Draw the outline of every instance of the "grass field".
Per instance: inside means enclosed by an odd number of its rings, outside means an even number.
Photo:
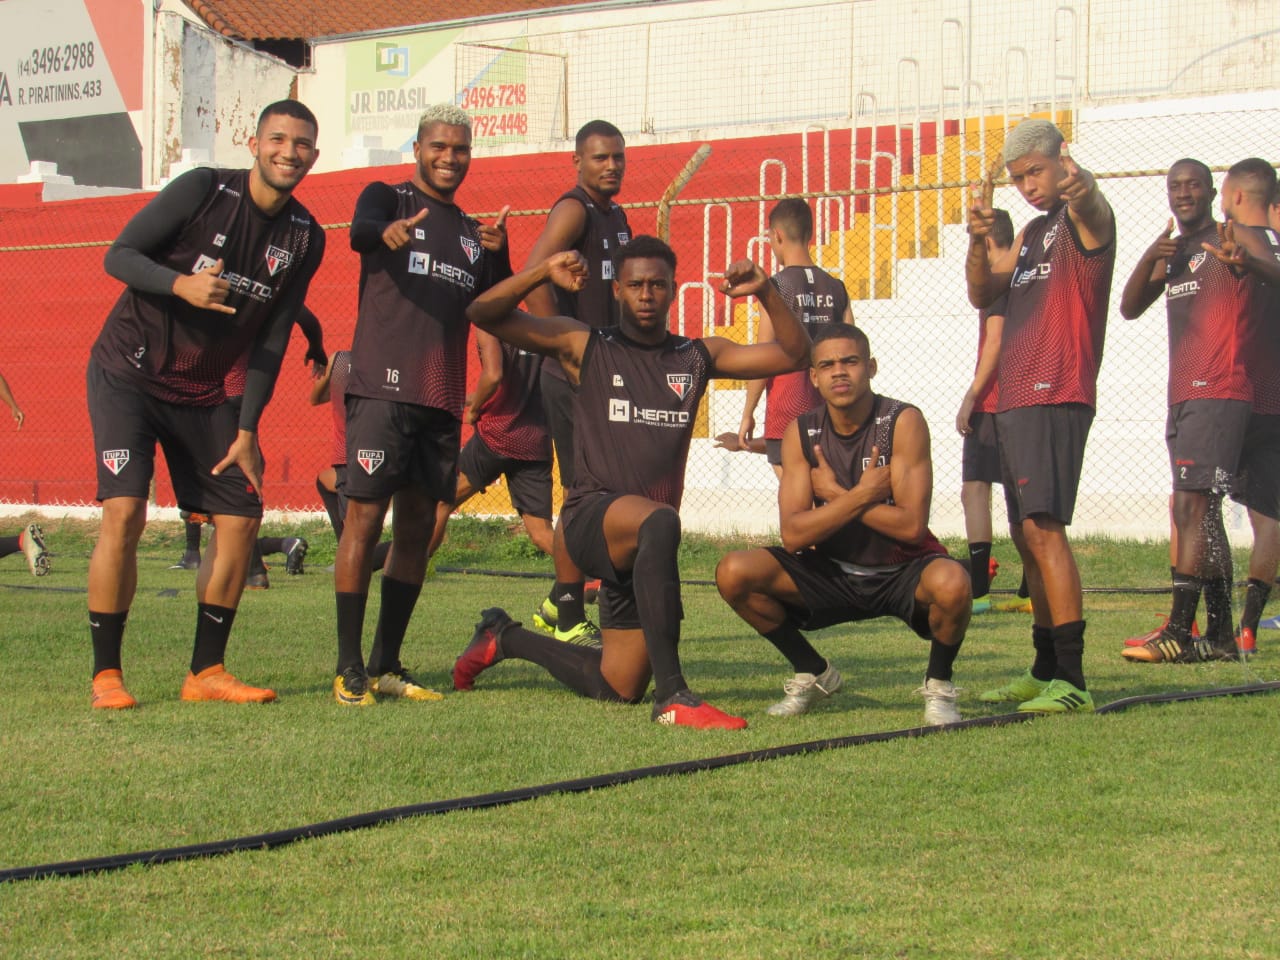
[[[91,876],[0,885],[0,955],[18,957],[758,957],[1013,958],[1078,956],[1280,958],[1280,931],[1270,887],[1280,852],[1277,699],[1266,694],[1061,718],[813,754],[484,810],[421,818],[265,851]],[[245,679],[277,688],[281,701],[261,708],[178,702],[194,624],[194,573],[166,570],[180,552],[178,524],[154,524],[143,543],[139,591],[125,640],[125,674],[142,708],[108,716],[89,710],[89,653],[83,592],[92,527],[70,521],[45,521],[55,571],[36,582],[17,556],[0,561],[0,868],[219,840],[388,808],[791,743],[918,725],[926,647],[893,621],[824,630],[816,643],[844,672],[847,690],[804,717],[781,721],[764,715],[788,674],[781,656],[738,621],[710,586],[687,586],[683,655],[693,689],[751,722],[741,733],[656,728],[647,709],[581,701],[528,663],[507,662],[482,675],[475,691],[432,704],[385,702],[368,711],[340,710],[329,696],[334,656],[331,535],[316,523],[305,577],[272,570],[272,590],[244,597],[227,661]],[[1235,686],[1247,681],[1241,665],[1135,666],[1118,658],[1121,637],[1150,627],[1168,595],[1089,594],[1086,669],[1099,704],[1135,694]],[[482,606],[505,605],[517,618],[534,608],[546,581],[441,573],[425,588],[406,647],[405,664],[440,689]],[[956,668],[966,718],[997,713],[974,695],[1023,670],[1029,659],[1029,617],[994,613],[975,620]],[[1165,547],[1091,540],[1077,545],[1087,587],[1163,586],[1168,580]],[[550,565],[502,525],[468,522],[452,530],[440,564],[547,572]],[[683,547],[685,576],[707,579],[726,544],[696,539]],[[1253,668],[1260,679],[1277,679],[1276,635],[1264,632]],[[1017,560],[1006,542],[996,588],[1016,586]]]

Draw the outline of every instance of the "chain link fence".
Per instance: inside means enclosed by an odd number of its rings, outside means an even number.
[[[763,235],[768,210],[783,196],[804,196],[816,214],[815,260],[844,282],[881,366],[875,389],[919,405],[931,427],[935,467],[933,526],[940,533],[961,533],[960,448],[953,421],[977,359],[978,319],[966,299],[963,271],[967,188],[998,157],[1006,130],[1023,115],[1052,116],[1066,131],[1076,162],[1094,172],[1116,215],[1118,252],[1097,413],[1085,460],[1075,529],[1164,537],[1169,477],[1163,438],[1168,343],[1162,304],[1130,323],[1118,314],[1119,291],[1145,248],[1168,221],[1163,172],[1180,156],[1197,157],[1219,172],[1246,155],[1270,157],[1280,139],[1280,111],[1265,94],[1186,99],[1184,87],[1205,72],[1141,55],[1162,27],[1145,22],[1126,39],[1104,36],[1107,59],[1079,48],[1084,24],[1068,6],[1017,33],[980,33],[940,8],[931,28],[897,34],[893,53],[870,45],[866,33],[891,31],[893,4],[866,0],[755,14],[748,27],[724,17],[613,27],[459,47],[454,98],[490,118],[459,203],[475,216],[490,219],[508,204],[513,264],[522,265],[554,199],[575,181],[568,148],[520,154],[517,112],[554,139],[598,115],[619,123],[631,142],[622,200],[635,233],[664,232],[677,252],[679,293],[670,321],[675,332],[754,341],[759,309],[753,302],[731,304],[714,291],[715,275],[743,256],[776,270]],[[82,384],[89,349],[120,287],[101,271],[104,250],[146,195],[15,206],[0,210],[0,273],[5,279],[0,365],[28,415],[25,429],[5,435],[0,463],[0,501],[44,506],[91,503],[95,465]],[[776,528],[776,479],[762,456],[717,449],[714,436],[738,428],[745,395],[743,383],[718,382],[705,399],[690,457],[683,514],[690,529],[765,533]],[[262,429],[269,508],[320,510],[312,479],[329,460],[330,412],[309,407],[301,335],[297,331]],[[327,254],[307,302],[322,321],[330,351],[351,345],[359,268],[345,231],[359,191],[371,180],[403,181],[413,169],[401,166],[311,174],[297,194],[327,228]],[[846,38],[845,74],[828,84],[815,72],[811,102],[773,96],[759,56],[775,38],[795,35],[798,17]],[[695,38],[731,50],[749,103],[723,103],[690,84]],[[612,96],[585,67],[588,33],[614,51],[614,69],[641,71],[644,84],[618,84]],[[467,505],[468,513],[510,515],[510,504],[500,483]],[[995,199],[1021,228],[1035,213],[1010,186],[999,185]],[[795,62],[803,71],[838,54],[821,45]],[[1238,90],[1244,70],[1232,68],[1211,89]],[[666,63],[688,68],[666,85],[653,81]],[[1080,98],[1085,78],[1109,91],[1106,98]],[[173,503],[162,469],[156,502]],[[996,494],[996,525],[1003,523],[1003,504]],[[771,122],[735,130],[730,123]]]

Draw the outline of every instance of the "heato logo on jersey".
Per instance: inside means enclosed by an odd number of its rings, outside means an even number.
[[[372,475],[383,463],[385,459],[385,453],[383,450],[361,449],[357,451],[357,461],[367,474]]]
[[[630,422],[630,401],[623,399],[610,398],[609,402],[608,413],[608,417],[610,421],[619,422]]]
[[[669,387],[680,399],[684,399],[692,385],[692,374],[674,374],[668,373],[666,379]]]
[[[130,459],[130,452],[126,449],[118,449],[116,450],[106,450],[102,452],[102,460],[104,465],[114,475],[118,475],[127,465]]]
[[[202,272],[215,264],[218,260],[202,253],[194,263],[192,270],[193,274]]]
[[[460,236],[460,243],[470,263],[473,265],[477,262],[481,254],[481,246],[477,241],[470,237]]]
[[[408,259],[408,272],[421,275],[430,275],[430,269],[431,259],[429,253],[414,251],[410,251]]]
[[[273,245],[268,245],[265,258],[270,276],[275,276],[280,270],[292,265],[292,255],[290,251]]]
[[[216,233],[212,242],[214,246],[221,247],[226,243],[226,234]]]

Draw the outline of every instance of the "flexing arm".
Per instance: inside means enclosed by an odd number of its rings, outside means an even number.
[[[721,292],[730,297],[756,296],[769,319],[774,333],[774,340],[746,346],[720,337],[711,337],[704,340],[713,362],[713,376],[746,379],[766,377],[799,369],[807,362],[810,346],[809,336],[776,287],[765,275],[759,266],[745,259],[726,268]]]
[[[532,290],[550,281],[566,289],[580,289],[586,278],[586,264],[578,253],[571,251],[556,254],[541,262],[497,283],[478,296],[467,309],[467,318],[473,325],[518,348],[557,358],[572,382],[576,383],[581,359],[591,329],[568,316],[540,318],[516,308]]]
[[[573,249],[581,238],[586,228],[588,211],[577,199],[565,198],[556,203],[549,214],[542,233],[536,241],[526,261],[528,265],[541,263],[554,254]],[[552,284],[543,284],[530,292],[524,300],[530,314],[540,317],[553,317],[559,314]]]

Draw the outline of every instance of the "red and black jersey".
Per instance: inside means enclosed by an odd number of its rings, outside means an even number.
[[[1251,305],[1244,338],[1245,368],[1253,390],[1252,408],[1255,413],[1269,415],[1280,415],[1280,289],[1252,278],[1254,301]],[[1235,230],[1252,230],[1264,241],[1271,256],[1280,261],[1280,238],[1271,228],[1249,227],[1235,224]]]
[[[246,359],[263,329],[272,325],[291,302],[300,303],[324,249],[323,233],[306,209],[292,197],[275,217],[267,217],[249,197],[250,171],[197,169],[178,178],[141,210],[120,235],[122,241],[155,275],[149,289],[130,284],[117,299],[92,350],[93,360],[160,400],[181,405],[214,406],[226,400],[224,382],[235,364]],[[170,293],[174,275],[190,275],[204,271],[223,260],[221,278],[231,285],[226,305],[235,309],[234,315],[196,307]],[[128,238],[136,235],[147,238],[135,249]]]
[[[575,481],[565,501],[566,512],[589,495],[601,493],[635,494],[679,508],[682,498],[687,459],[699,403],[709,380],[712,359],[702,340],[670,335],[657,346],[642,345],[626,338],[618,327],[593,330],[584,349],[578,390],[574,400],[575,450]]]
[[[831,466],[840,485],[848,490],[856,486],[864,470],[871,465],[870,456],[873,445],[880,450],[877,465],[885,466],[891,463],[894,435],[898,418],[903,411],[915,407],[900,401],[874,394],[874,402],[866,420],[852,435],[842,435],[833,428],[826,403],[797,417],[800,442],[803,454],[812,467],[818,466],[813,446],[820,446],[824,457]],[[841,565],[862,570],[880,570],[901,565],[919,557],[947,553],[945,549],[929,531],[918,545],[895,540],[873,530],[855,519],[815,546],[816,551]],[[826,501],[814,497],[814,507],[823,506]]]
[[[346,410],[345,399],[351,371],[351,353],[347,351],[339,351],[334,355],[330,372],[330,403],[332,419],[332,436],[331,465],[336,466],[345,466],[347,461],[346,442]]]
[[[812,337],[820,326],[843,320],[849,301],[847,291],[841,281],[816,266],[793,266],[784,268],[770,279],[793,313]],[[767,395],[764,439],[779,440],[787,426],[801,413],[821,403],[822,398],[813,385],[808,369],[770,377],[766,387]]]
[[[352,368],[348,394],[444,409],[460,419],[466,384],[466,343],[470,326],[464,312],[476,296],[511,273],[506,254],[495,254],[482,248],[477,222],[455,206],[426,195],[410,181],[393,186],[377,182],[366,187],[358,200],[351,230],[352,248],[361,254],[358,315],[352,348]],[[382,233],[392,221],[411,218],[425,208],[429,214],[413,229],[409,245],[393,252],[382,240]]]
[[[586,220],[582,234],[570,249],[580,252],[587,263],[588,275],[583,290],[573,292],[555,286],[556,309],[560,315],[572,317],[592,327],[600,328],[617,325],[616,304],[613,292],[613,254],[628,242],[631,236],[628,220],[622,207],[610,200],[604,206],[597,204],[581,186],[576,185],[560,197],[556,202],[571,201],[580,203],[586,211]],[[544,360],[544,368],[553,376],[564,380],[564,374],[557,359],[549,357]]]
[[[1004,317],[1007,309],[1007,294],[1003,294],[996,302],[979,311],[979,327],[978,360],[975,364],[975,371],[980,362],[987,338],[987,321],[991,316]],[[994,413],[998,410],[999,384],[998,374],[990,379],[986,387],[974,401],[973,413]]]
[[[1215,222],[1205,228],[1179,240],[1178,252],[1166,261],[1166,299],[1169,339],[1169,367],[1168,402],[1170,406],[1194,399],[1252,400],[1252,391],[1245,366],[1243,339],[1251,313],[1259,305],[1258,284],[1249,274],[1239,275],[1202,248],[1203,243],[1220,246]]]
[[[998,377],[998,411],[1030,406],[1075,403],[1096,407],[1096,382],[1103,352],[1110,291],[1115,259],[1115,239],[1095,251],[1085,251],[1064,202],[1027,225],[1008,293]]]
[[[503,342],[503,374],[496,391],[482,407],[476,425],[476,431],[491,450],[500,456],[523,461],[540,461],[552,459],[551,441],[547,430],[541,403],[540,386],[541,355],[524,351]]]

